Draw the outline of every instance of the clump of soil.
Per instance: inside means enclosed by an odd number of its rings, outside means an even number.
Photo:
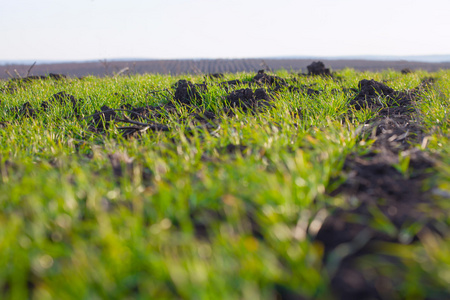
[[[245,89],[240,89],[232,92],[227,96],[227,100],[231,107],[237,107],[242,108],[243,111],[247,111],[250,110],[255,111],[265,107],[271,106],[271,102],[273,99],[267,93],[264,88],[257,89],[254,91],[249,88]]]
[[[364,98],[368,97],[370,98],[380,96],[387,96],[394,93],[394,89],[393,89],[382,83],[378,82],[374,80],[370,80],[362,79],[358,84],[358,85],[360,92],[359,97],[364,97]]]
[[[174,85],[175,89],[174,100],[180,103],[185,104],[195,104],[196,101],[199,100],[201,101],[201,94],[207,91],[207,87],[206,84],[193,84],[192,82],[185,80],[180,80]]]
[[[70,102],[76,117],[81,117],[81,111],[82,105],[84,101],[82,99],[78,99],[73,96],[62,91],[53,95],[46,101],[42,101],[38,109],[33,108],[29,102],[24,103],[21,107],[14,107],[9,111],[17,115],[17,117],[32,117],[32,118],[36,117],[38,112],[46,112],[50,107],[56,103],[60,105],[66,105]]]
[[[53,102],[56,101],[63,105],[67,104],[69,102],[73,104],[74,105],[78,101],[74,96],[69,94],[64,91],[61,91],[51,96],[51,97],[49,101]]]
[[[412,73],[413,71],[412,70],[408,68],[405,68],[401,70],[401,74],[405,75],[408,74]]]
[[[414,167],[414,171],[408,178],[393,166],[398,162],[398,155],[392,152],[399,151],[397,143],[402,142],[389,139],[384,132],[378,136],[382,141],[374,146],[373,151],[363,156],[350,155],[344,163],[344,172],[348,174],[347,181],[331,194],[334,195],[343,194],[359,203],[354,208],[346,209],[339,209],[325,220],[316,237],[324,246],[324,260],[327,266],[337,265],[336,270],[332,277],[331,284],[334,291],[339,295],[338,299],[394,299],[395,291],[391,290],[394,281],[407,280],[403,278],[390,278],[380,275],[376,276],[375,280],[368,280],[375,271],[376,267],[366,269],[360,268],[358,262],[364,258],[380,262],[385,259],[376,250],[377,243],[382,242],[408,244],[417,240],[417,233],[407,236],[400,234],[402,228],[410,224],[421,224],[421,231],[427,228],[433,230],[432,220],[420,209],[421,205],[430,205],[429,198],[422,190],[423,181],[427,176],[425,171],[433,165],[421,152],[412,153],[410,165]],[[381,217],[388,225],[387,230],[381,230],[373,226]],[[385,263],[393,264],[401,269],[403,262],[394,257],[389,257]],[[346,254],[339,254],[339,249],[345,245],[350,249]],[[395,145],[393,150],[386,145],[390,140]],[[390,282],[386,286],[382,282]]]
[[[304,92],[302,93],[306,93],[308,96],[312,96],[319,95],[321,92],[321,90],[316,90],[306,86],[307,87],[303,87],[302,91]]]
[[[417,91],[428,85],[423,82],[418,88],[408,92],[399,92],[379,82],[372,80],[362,80],[359,85],[360,92],[352,101],[353,105],[369,105],[378,107],[378,97],[385,97],[389,100],[383,105],[392,105],[398,108],[396,117],[381,113],[371,124],[367,124],[363,134],[369,134],[369,138],[375,140],[368,152],[361,156],[353,154],[346,158],[343,169],[348,179],[337,189],[332,192],[331,196],[343,195],[352,205],[347,209],[338,209],[326,219],[315,237],[324,247],[324,261],[331,274],[331,285],[338,299],[391,299],[399,297],[395,290],[396,285],[406,280],[407,274],[401,273],[403,263],[399,258],[383,256],[376,246],[383,242],[409,244],[417,241],[417,235],[423,230],[436,231],[431,217],[424,212],[423,206],[433,207],[426,192],[422,190],[423,180],[428,177],[427,170],[433,166],[433,160],[413,145],[421,144],[424,137],[423,130],[410,116],[412,100],[420,100]],[[397,266],[400,278],[390,278],[383,276],[374,263],[383,263]],[[402,228],[409,224],[420,224],[420,231],[407,235],[400,234]],[[363,259],[370,260],[373,266],[369,268],[360,268],[360,263]],[[407,157],[409,168],[401,169],[400,157]],[[387,224],[383,227],[373,226],[380,220]],[[340,251],[345,248],[346,252]]]
[[[101,111],[96,111],[90,116],[92,119],[92,125],[88,127],[91,132],[100,133],[110,128],[112,120],[118,125],[117,129],[119,130],[124,138],[140,137],[144,132],[155,131],[171,131],[170,124],[165,125],[158,122],[167,122],[167,114],[173,114],[175,118],[179,118],[180,123],[184,121],[200,125],[196,126],[189,126],[185,128],[185,133],[191,133],[196,129],[208,130],[213,134],[218,127],[214,122],[216,115],[209,111],[202,111],[197,107],[191,107],[192,109],[188,114],[180,112],[172,102],[162,105],[134,107],[130,104],[122,104],[120,109],[114,109],[105,105],[101,107]]]
[[[93,116],[93,121],[97,129],[108,129],[111,121],[115,119],[116,115],[116,112],[111,108],[105,105],[101,107],[101,111],[95,111],[94,115]]]
[[[192,114],[192,115],[196,121],[200,122],[201,124],[205,124],[209,123],[214,120],[215,120],[217,116],[212,112],[208,111],[204,111],[206,112],[201,112]]]
[[[69,103],[71,104],[76,117],[80,117],[82,113],[81,112],[82,105],[84,104],[84,100],[80,99],[78,99],[74,96],[65,92],[64,90],[53,95],[49,98],[48,103],[47,103],[45,103],[47,109],[49,103],[51,103],[57,102],[61,105],[66,105]],[[43,103],[44,104],[45,100]]]
[[[386,116],[393,116],[397,115],[408,114],[413,111],[413,102],[420,100],[420,94],[428,89],[434,82],[434,78],[424,78],[420,84],[415,89],[404,91],[396,91],[383,83],[373,80],[361,80],[358,85],[359,92],[349,103],[357,110],[367,107],[376,111],[381,115]]]
[[[136,107],[132,107],[130,104],[130,107],[123,106],[122,108],[125,108],[131,111],[129,115],[132,120],[135,120],[148,119],[151,117],[153,108],[152,106]]]
[[[30,102],[26,102],[20,106],[10,108],[8,112],[14,114],[16,119],[25,118],[36,118],[39,111],[39,109],[33,108],[33,107]],[[41,104],[41,109],[44,110],[45,108],[45,104],[44,102],[42,106]]]
[[[31,117],[33,118],[37,116],[36,111],[29,102],[27,102],[23,104],[19,111],[19,115],[25,117]]]
[[[323,62],[319,61],[315,62],[313,62],[309,65],[307,66],[308,74],[308,75],[312,76],[310,75],[316,76],[314,75],[326,76],[330,76],[332,75],[329,68],[325,68],[325,66]]]
[[[253,78],[251,82],[258,85],[264,85],[275,88],[277,86],[287,86],[287,84],[286,80],[280,77],[276,76],[269,75],[263,70],[259,70],[258,72]]]
[[[359,89],[359,93],[351,100],[350,104],[358,110],[366,107],[377,110],[395,107],[400,107],[402,111],[410,111],[412,102],[416,95],[412,92],[408,92],[396,91],[383,83],[373,80],[367,80],[365,79],[360,81],[358,85]]]

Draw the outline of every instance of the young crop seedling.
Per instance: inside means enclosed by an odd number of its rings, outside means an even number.
[[[431,73],[421,71],[402,73],[391,70],[375,73],[347,69],[333,72],[317,61],[304,75],[284,70],[231,74],[140,75],[74,78],[50,75],[0,81],[0,299],[323,299],[450,299],[448,270],[449,244],[449,113],[450,85],[448,70]]]

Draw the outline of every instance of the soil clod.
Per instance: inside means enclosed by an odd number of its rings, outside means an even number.
[[[262,108],[271,106],[271,101],[273,100],[271,97],[263,88],[257,89],[254,91],[249,88],[245,88],[247,89],[242,89],[231,92],[227,97],[227,100],[231,107],[237,107],[241,108],[245,111],[251,110],[255,111]]]
[[[401,74],[405,75],[408,74],[412,73],[413,71],[412,70],[408,68],[405,68],[401,70]]]
[[[327,76],[331,76],[331,73],[329,68],[325,68],[325,66],[323,62],[319,61],[315,62],[314,62],[307,66],[308,71],[308,75],[314,75]]]
[[[93,117],[94,124],[97,129],[108,129],[111,121],[115,119],[116,115],[116,111],[105,105],[101,107],[101,111],[100,112],[96,111]]]
[[[66,91],[61,91],[51,96],[45,104],[45,109],[47,109],[50,103],[54,103],[56,102],[60,104],[61,105],[66,105],[70,103],[74,112],[75,112],[75,116],[78,117],[81,115],[81,106],[83,105],[84,101],[85,100],[79,99],[78,99],[74,96],[65,92]]]
[[[201,94],[207,91],[207,87],[206,84],[193,84],[192,82],[184,80],[180,80],[174,85],[175,89],[174,100],[180,103],[185,104],[195,104],[196,100],[201,100]]]
[[[287,84],[286,80],[280,77],[276,76],[269,75],[263,70],[259,70],[252,80],[252,83],[254,83],[261,86],[265,85],[269,87],[282,86],[287,86]]]
[[[382,275],[376,276],[376,280],[369,280],[373,274],[380,272],[375,264],[370,268],[363,268],[359,265],[364,259],[396,265],[401,276],[402,261],[395,257],[385,257],[379,253],[376,246],[383,242],[408,244],[417,241],[417,232],[406,238],[399,233],[408,224],[420,224],[420,231],[425,229],[434,230],[432,219],[425,214],[421,208],[432,205],[426,191],[422,190],[423,182],[427,177],[427,170],[433,166],[433,161],[414,145],[421,144],[424,137],[423,130],[411,117],[413,101],[420,101],[419,93],[428,83],[423,83],[416,89],[404,92],[396,91],[384,84],[373,80],[362,80],[359,84],[359,93],[350,103],[360,108],[364,106],[380,109],[378,116],[371,124],[367,124],[363,134],[369,134],[369,138],[375,140],[368,153],[361,155],[352,154],[346,158],[343,169],[348,179],[337,189],[332,192],[331,196],[344,195],[352,205],[347,209],[339,208],[325,220],[315,239],[324,245],[324,261],[331,274],[331,285],[338,299],[389,299],[397,297],[394,287],[396,278],[387,278]],[[377,222],[384,222],[383,226],[373,226]],[[388,109],[394,109],[395,113],[386,113]],[[407,163],[400,161],[403,156]]]
[[[358,85],[359,89],[358,95],[351,100],[350,104],[356,108],[354,109],[370,108],[376,110],[382,109],[381,115],[392,115],[391,107],[398,107],[395,111],[396,115],[411,112],[412,99],[413,101],[416,97],[415,91],[396,91],[383,83],[373,80],[367,80],[365,79],[360,81]]]

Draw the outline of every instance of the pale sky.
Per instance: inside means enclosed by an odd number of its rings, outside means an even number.
[[[375,1],[351,0],[146,0],[0,0],[0,60],[63,60],[72,61],[123,58],[149,58],[164,59],[187,58],[238,58],[284,56],[335,56],[358,55],[417,55],[450,54],[450,0],[381,0]]]

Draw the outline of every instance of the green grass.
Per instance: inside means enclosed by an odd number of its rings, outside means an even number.
[[[135,106],[166,103],[170,95],[163,91],[182,78],[201,84],[202,76],[184,76],[136,75],[131,77],[70,79],[60,81],[40,80],[22,86],[14,93],[0,93],[0,120],[9,123],[0,133],[0,299],[274,299],[278,288],[282,287],[309,298],[332,299],[327,272],[322,263],[323,247],[309,238],[305,228],[310,224],[313,231],[334,206],[348,206],[342,197],[332,197],[327,194],[344,180],[340,175],[345,157],[352,152],[365,152],[371,143],[358,134],[360,125],[374,116],[369,110],[349,111],[348,102],[353,95],[331,90],[356,87],[361,79],[388,80],[387,84],[397,90],[411,89],[418,85],[423,77],[435,76],[438,82],[417,105],[417,116],[430,134],[424,150],[436,159],[437,166],[428,184],[434,191],[436,207],[432,214],[447,231],[449,226],[450,160],[449,126],[450,100],[450,72],[401,74],[397,72],[362,73],[347,69],[339,72],[343,80],[301,77],[281,71],[276,75],[299,80],[292,85],[317,84],[311,88],[324,90],[318,97],[288,92],[279,93],[274,107],[260,114],[239,113],[234,117],[225,117],[222,111],[227,93],[222,87],[212,86],[203,97],[202,110],[211,110],[219,116],[220,129],[216,137],[201,128],[188,135],[184,129],[193,123],[169,114],[158,121],[174,128],[169,132],[148,132],[139,139],[124,140],[116,128],[111,128],[103,135],[87,131],[89,120],[72,118],[70,108],[58,105],[34,118],[15,119],[10,109],[29,101],[35,107],[61,90],[85,100],[82,112],[87,117],[104,104],[117,109],[124,101]],[[424,234],[422,244],[392,245],[391,252],[407,261],[409,278],[395,289],[405,298],[418,299],[427,296],[429,284],[439,291],[450,292],[450,241],[431,234]],[[132,163],[121,162],[125,174],[121,177],[115,176],[108,156],[115,153],[132,158]],[[230,144],[247,146],[242,153],[227,153],[221,149]],[[226,74],[225,80],[237,79],[250,80],[254,73]],[[300,119],[292,113],[298,107],[304,116]],[[198,232],[200,223],[208,238]],[[0,88],[7,86],[7,81],[0,81]]]

